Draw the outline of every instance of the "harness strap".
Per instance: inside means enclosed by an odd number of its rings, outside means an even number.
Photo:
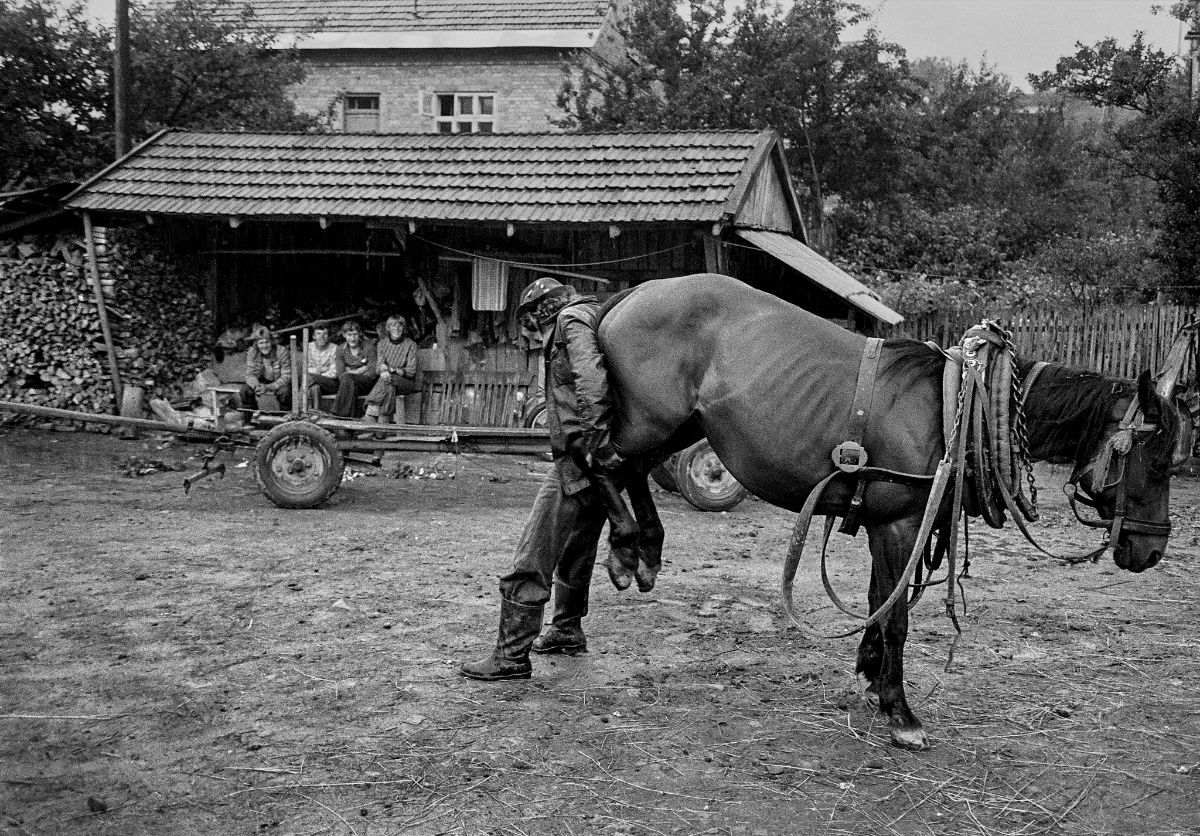
[[[882,338],[868,338],[866,342],[860,362],[854,398],[849,419],[850,439],[861,445],[864,441],[867,424],[869,417],[881,355]]]

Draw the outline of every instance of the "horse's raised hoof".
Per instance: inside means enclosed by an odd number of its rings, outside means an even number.
[[[605,563],[611,582],[618,591],[622,591],[629,588],[634,578],[635,573],[620,565],[615,559],[611,558]]]
[[[653,590],[656,583],[656,578],[658,573],[658,569],[650,566],[640,559],[635,573],[635,577],[639,591],[644,593]]]
[[[919,727],[894,727],[891,731],[891,740],[894,746],[912,751],[923,751],[929,749],[930,745],[928,737],[923,729]]]

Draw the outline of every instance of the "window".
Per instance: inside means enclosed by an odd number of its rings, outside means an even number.
[[[344,95],[344,109],[343,128],[346,132],[357,133],[369,133],[378,132],[380,128],[380,98],[378,94],[360,94],[356,93]]]
[[[495,94],[491,93],[457,93],[435,94],[436,108],[434,115],[438,133],[490,133],[494,131],[495,113]]]

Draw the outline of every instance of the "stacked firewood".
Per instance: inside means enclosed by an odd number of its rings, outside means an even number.
[[[123,380],[147,387],[147,397],[154,396],[175,400],[198,373],[209,365],[214,335],[213,317],[195,283],[182,275],[173,262],[160,250],[138,235],[124,231],[117,235],[109,229],[109,259],[114,295],[110,304],[111,324]]]
[[[0,244],[0,399],[96,413],[113,412],[114,394],[97,305],[88,276],[84,243],[77,237]],[[182,278],[171,263],[131,234],[109,243],[109,268],[113,294],[106,301],[123,383],[148,387],[147,395],[175,397],[207,362],[206,350],[212,335],[212,318],[198,291]]]

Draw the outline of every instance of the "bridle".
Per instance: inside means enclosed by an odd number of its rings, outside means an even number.
[[[1118,544],[1121,533],[1127,531],[1168,538],[1172,529],[1170,521],[1156,522],[1130,517],[1127,512],[1127,460],[1134,447],[1163,431],[1159,425],[1146,423],[1136,394],[1129,404],[1116,432],[1108,438],[1095,456],[1082,466],[1076,466],[1063,490],[1078,521],[1086,526],[1109,530],[1109,544]],[[1116,494],[1113,519],[1087,520],[1081,515],[1077,503],[1091,507],[1099,513],[1099,503],[1079,487],[1079,480],[1090,471],[1093,478],[1093,496],[1115,486]],[[1113,466],[1115,456],[1116,478],[1106,482]]]

